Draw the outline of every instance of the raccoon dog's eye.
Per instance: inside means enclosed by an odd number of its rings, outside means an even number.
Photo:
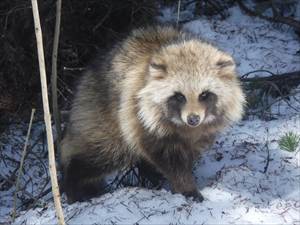
[[[174,96],[174,97],[177,101],[182,103],[186,101],[186,100],[185,96],[181,93],[180,92],[176,92]]]
[[[205,101],[209,99],[208,98],[212,95],[212,93],[208,91],[205,91],[201,93],[198,98],[200,102],[201,101]]]

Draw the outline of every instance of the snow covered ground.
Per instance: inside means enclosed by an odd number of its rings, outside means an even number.
[[[156,191],[139,188],[124,188],[91,200],[90,202],[78,203],[71,205],[63,204],[66,219],[69,224],[300,224],[300,151],[292,152],[281,151],[276,140],[288,130],[300,134],[300,115],[291,114],[284,118],[267,122],[258,120],[244,121],[228,131],[218,139],[212,150],[206,152],[195,168],[195,173],[199,187],[206,201],[197,204],[179,194],[173,194],[165,190]],[[17,219],[16,224],[52,224],[56,221],[54,208],[52,203],[47,205],[46,209],[42,207],[25,213]],[[269,152],[269,164],[266,169],[268,150]]]
[[[173,194],[168,190],[151,190],[140,188],[122,188],[87,202],[68,205],[63,195],[63,207],[67,224],[300,224],[300,148],[293,152],[288,152],[280,149],[278,142],[281,136],[290,131],[300,135],[300,113],[292,108],[283,101],[279,101],[271,107],[271,111],[274,115],[274,120],[264,121],[257,118],[249,118],[235,125],[220,135],[212,149],[206,152],[196,165],[194,171],[199,188],[205,199],[203,203],[197,203],[178,194]],[[211,19],[199,19],[186,23],[184,27],[215,43],[223,49],[232,54],[238,63],[238,70],[241,75],[254,70],[265,69],[275,73],[282,73],[300,70],[300,47],[299,40],[290,28],[283,26],[279,28],[266,21],[246,16],[240,12],[239,8],[234,7],[229,10],[231,14],[229,18],[223,21]],[[56,220],[53,202],[44,200],[52,196],[47,195],[37,208],[22,212],[14,224],[56,224]],[[42,177],[44,181],[47,176],[42,163],[37,160],[25,170],[24,180],[31,180],[29,194],[41,191],[36,187],[42,187],[47,184],[34,185],[38,181],[35,177]],[[9,212],[11,212],[13,187],[4,191],[0,192],[0,224],[9,221]],[[167,21],[176,19],[176,9],[164,9],[161,19]],[[298,93],[288,102],[295,108],[300,110],[300,86],[293,91]],[[10,146],[9,142],[2,150],[18,155],[15,160],[19,160],[21,146]],[[8,133],[8,139],[19,138],[21,144],[25,134],[18,133],[19,128],[15,127]],[[0,168],[10,168],[10,170],[1,171],[1,175],[5,176],[11,173],[12,168],[0,161]],[[38,136],[41,131],[38,124],[34,129],[33,137]],[[26,174],[28,170],[35,171],[36,175]],[[34,153],[43,155],[45,151],[39,152]],[[256,73],[257,76],[263,76],[263,73]]]
[[[199,35],[206,40],[215,44],[219,47],[232,55],[236,60],[238,67],[238,72],[242,75],[254,70],[269,70],[275,74],[293,71],[298,71],[300,68],[300,48],[299,39],[288,26],[282,25],[275,25],[267,21],[257,18],[247,16],[236,6],[228,9],[230,15],[226,20],[201,18],[184,24],[183,27]],[[167,8],[162,11],[160,20],[165,22],[176,21],[177,17],[176,9]],[[183,19],[190,19],[191,8],[186,11],[181,13],[185,16]],[[300,6],[298,12],[300,16]]]

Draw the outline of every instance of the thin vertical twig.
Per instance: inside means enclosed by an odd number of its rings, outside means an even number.
[[[265,147],[267,152],[266,163],[264,167],[263,173],[266,173],[268,169],[270,161],[270,156],[269,141],[269,129],[267,128],[266,127],[267,137],[266,143],[264,147]]]
[[[61,8],[62,0],[57,0],[56,5],[56,20],[55,27],[53,44],[52,61],[52,74],[51,78],[52,96],[52,102],[53,116],[55,124],[57,136],[57,148],[58,152],[60,151],[61,133],[61,127],[60,112],[58,108],[57,86],[57,60],[58,52],[59,40],[60,32],[61,12]]]
[[[22,177],[23,173],[23,166],[25,158],[27,151],[28,142],[30,137],[32,124],[35,112],[35,108],[33,108],[31,114],[29,125],[27,132],[27,133],[23,150],[19,167],[18,174],[15,187],[16,190],[15,190],[13,202],[13,207],[12,218],[13,222],[14,222],[16,215],[16,209],[17,193],[19,192],[19,188],[20,178]]]
[[[179,25],[180,15],[181,1],[182,0],[178,0],[177,16],[176,26],[178,27]]]
[[[41,80],[42,96],[44,113],[44,117],[46,128],[47,141],[48,147],[49,165],[49,169],[51,181],[53,195],[55,208],[58,219],[59,225],[65,225],[64,217],[62,208],[60,200],[60,193],[58,185],[56,168],[55,159],[54,147],[52,130],[51,121],[51,117],[49,107],[49,103],[47,89],[47,82],[45,66],[44,53],[43,47],[42,32],[40,22],[38,6],[37,0],[31,0],[33,14],[34,20],[35,32],[37,44],[38,56],[40,75]]]

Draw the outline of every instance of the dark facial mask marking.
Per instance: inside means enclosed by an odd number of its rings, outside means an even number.
[[[170,119],[175,118],[179,120],[181,120],[180,114],[181,116],[181,110],[183,106],[184,106],[186,102],[186,98],[185,97],[182,93],[178,92],[174,92],[176,93],[168,99],[167,102],[167,118]]]
[[[217,95],[212,92],[208,91],[204,91],[199,95],[199,99],[198,97],[200,103],[205,105],[207,113],[215,115],[217,110],[216,109],[216,104],[218,99]]]

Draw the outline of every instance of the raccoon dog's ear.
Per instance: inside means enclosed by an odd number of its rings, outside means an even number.
[[[152,60],[149,64],[149,73],[151,77],[158,79],[164,78],[166,74],[167,70],[167,66],[166,65],[163,61],[159,60]]]
[[[226,54],[222,54],[220,58],[218,59],[216,63],[216,67],[218,68],[220,76],[226,79],[232,80],[231,79],[233,78],[233,74],[235,74],[235,70],[236,66],[234,61],[232,57]]]
[[[235,63],[232,57],[226,54],[223,54],[218,60],[216,63],[216,66],[220,69],[229,69],[234,70],[235,68]]]

